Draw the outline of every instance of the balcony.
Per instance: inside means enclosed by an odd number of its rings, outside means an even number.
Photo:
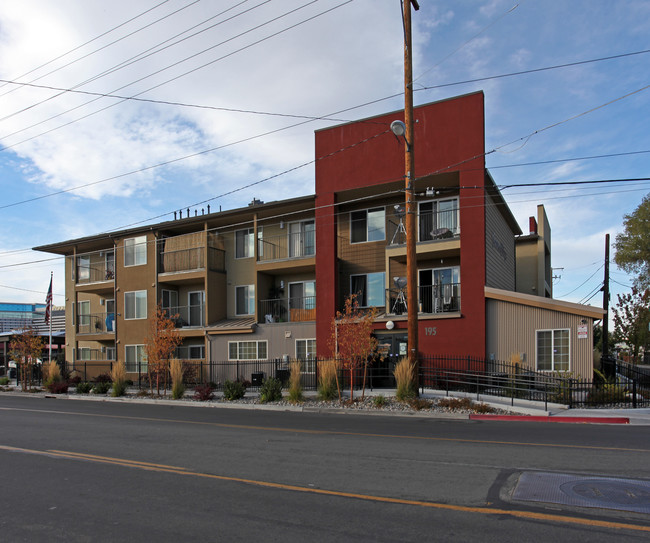
[[[435,314],[456,313],[460,312],[460,283],[447,283],[438,285],[422,286],[418,287],[418,310],[420,314]],[[386,310],[387,314],[396,315],[406,314],[407,310],[407,288],[400,289],[394,288],[386,290],[386,299],[387,303]]]
[[[78,314],[76,330],[77,334],[114,334],[115,330],[114,313],[108,313],[87,314]]]
[[[460,228],[458,218],[458,208],[454,207],[449,209],[438,211],[426,211],[421,209],[416,216],[417,242],[425,242],[451,239],[456,238],[460,235]],[[389,245],[402,245],[406,243],[406,233],[404,220],[400,220],[398,216],[388,219],[388,235]]]
[[[307,258],[315,256],[315,231],[303,232],[290,233],[280,236],[264,237],[258,240],[258,262],[272,262],[281,260]]]
[[[190,248],[159,252],[159,273],[172,273],[198,271],[205,270],[206,266],[205,259],[205,247],[194,247]],[[212,247],[208,247],[207,255],[208,263],[208,269],[211,271],[223,272],[225,269],[225,251]]]
[[[289,322],[307,322],[316,320],[316,296],[307,296],[305,297],[299,297],[265,300],[259,301],[259,308],[260,322],[268,323]]]
[[[179,306],[165,307],[164,310],[168,318],[174,321],[177,328],[190,327],[201,327],[205,326],[205,304],[201,303],[187,306]]]
[[[86,264],[77,264],[76,269],[76,283],[79,285],[110,281],[114,281],[114,266],[112,263],[109,265],[103,264],[94,265],[94,266]]]

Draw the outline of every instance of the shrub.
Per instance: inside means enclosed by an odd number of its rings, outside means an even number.
[[[418,395],[415,377],[415,368],[405,356],[395,365],[394,374],[397,386],[396,395],[397,401],[406,402],[417,397]]]
[[[278,401],[282,400],[282,382],[276,378],[270,377],[263,380],[260,390],[260,401],[263,403]]]
[[[103,382],[97,382],[93,385],[92,392],[95,394],[101,395],[103,394],[107,394],[111,387],[111,383],[102,381]]]
[[[182,361],[175,358],[170,361],[170,373],[172,381],[172,399],[181,399],[185,391],[185,386],[183,382],[184,374],[184,369]]]
[[[373,399],[373,405],[377,408],[381,408],[386,404],[386,400],[384,396],[380,394],[380,395],[375,396]]]
[[[443,398],[438,401],[437,405],[443,408],[447,408],[451,410],[470,409],[472,406],[472,401],[468,398]]]
[[[3,377],[1,378],[0,379],[0,386],[5,386],[9,384],[9,378],[7,377]]]
[[[413,409],[417,411],[424,409],[428,409],[432,407],[433,403],[429,400],[415,397],[417,398],[412,398],[408,400],[408,405]]]
[[[46,389],[50,385],[54,383],[62,381],[59,365],[54,361],[50,361],[43,364],[43,382]]]
[[[94,382],[97,383],[111,383],[112,379],[110,373],[103,373],[98,375],[94,378]]]
[[[82,381],[81,376],[77,375],[76,376],[68,378],[67,381],[70,387],[71,386],[78,386]]]
[[[90,392],[92,390],[93,386],[91,383],[87,382],[81,382],[76,385],[76,392],[80,394],[86,394]]]
[[[298,403],[304,401],[304,399],[301,382],[301,362],[295,359],[290,365],[289,394],[289,400],[293,403]]]
[[[60,380],[56,381],[53,381],[46,385],[48,391],[54,394],[64,394],[68,392],[68,386],[67,382]]]
[[[118,397],[123,396],[126,392],[127,385],[126,382],[126,373],[124,361],[120,361],[113,364],[110,375],[113,383],[112,388],[112,397]]]
[[[327,401],[333,400],[337,397],[338,391],[336,383],[336,376],[337,368],[336,361],[332,360],[326,360],[318,362],[318,396],[320,400]]]
[[[209,384],[199,385],[195,387],[194,398],[200,401],[210,401],[215,397],[213,392],[216,387],[211,383]]]
[[[245,394],[246,390],[245,384],[240,381],[229,381],[229,380],[224,383],[224,398],[229,401],[237,400],[243,398]]]
[[[473,404],[472,408],[474,412],[480,414],[492,413],[496,410],[490,406],[486,404],[481,402],[482,403],[477,403]]]

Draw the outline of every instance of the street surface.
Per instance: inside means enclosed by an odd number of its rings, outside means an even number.
[[[545,473],[635,480],[646,486],[650,480],[650,426],[588,425],[450,420],[413,416],[305,413],[106,402],[0,395],[0,472],[2,477],[0,537],[3,541],[263,541],[590,541],[642,541],[650,537],[650,514],[604,507],[583,507],[512,498],[523,473],[530,477]],[[641,489],[631,497],[642,510],[650,511],[650,497],[639,485],[627,487]]]

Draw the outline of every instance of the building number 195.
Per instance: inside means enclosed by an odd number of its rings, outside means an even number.
[[[437,333],[437,327],[425,327],[425,335],[428,336],[435,336]]]

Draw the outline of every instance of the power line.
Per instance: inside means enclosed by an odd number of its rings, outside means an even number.
[[[48,61],[24,73],[16,78],[14,79],[19,79],[28,75],[66,56],[113,32],[123,26],[139,18],[165,4],[171,0],[163,0],[163,1],[139,14],[91,39]],[[31,81],[35,81],[41,78],[38,78]],[[4,93],[0,96],[3,96],[8,93]],[[0,85],[1,88],[6,85]],[[47,75],[54,72],[49,72]]]

